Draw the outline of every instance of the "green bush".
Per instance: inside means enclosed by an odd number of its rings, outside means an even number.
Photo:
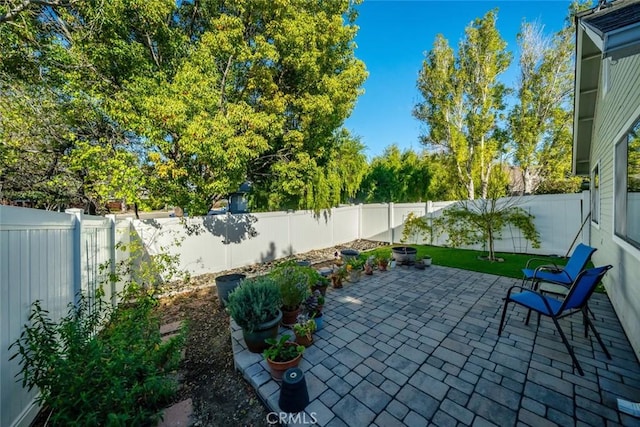
[[[165,374],[177,368],[185,331],[163,343],[159,331],[160,318],[156,310],[156,300],[146,292],[129,290],[123,297],[126,302],[113,309],[99,298],[92,301],[82,296],[76,305],[71,304],[66,316],[55,322],[37,300],[33,303],[29,324],[19,339],[10,346],[17,351],[11,358],[20,357],[23,386],[40,389],[39,403],[51,409],[51,425],[71,426],[76,425],[154,425],[159,418],[159,412],[171,399],[176,389],[176,381]]]
[[[310,275],[306,272],[307,267],[302,267],[295,264],[295,261],[287,261],[274,268],[269,274],[279,286],[282,303],[283,308],[288,311],[294,311],[298,309],[300,305],[310,294]]]
[[[258,277],[244,280],[236,289],[229,294],[227,305],[227,310],[230,315],[242,329],[248,332],[253,332],[259,325],[275,318],[282,304],[279,287],[271,277],[267,276]]]

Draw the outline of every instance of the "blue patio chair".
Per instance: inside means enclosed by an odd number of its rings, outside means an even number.
[[[611,357],[594,325],[587,315],[587,302],[606,273],[613,266],[609,265],[582,271],[573,282],[563,300],[520,286],[512,286],[508,291],[505,301],[498,333],[499,337],[503,329],[508,304],[512,302],[538,313],[538,325],[540,320],[540,314],[551,318],[580,375],[585,375],[558,321],[561,318],[582,312],[586,338],[590,327],[607,357]],[[529,316],[526,317],[525,325],[529,323]],[[514,293],[518,288],[521,292]]]
[[[597,249],[581,243],[576,248],[564,267],[553,263],[548,265],[548,260],[543,259],[547,264],[538,266],[534,269],[530,268],[531,262],[542,260],[539,258],[533,258],[528,260],[523,272],[523,286],[528,279],[532,281],[531,288],[537,291],[540,282],[545,282],[551,284],[560,285],[568,288],[575,280],[580,272],[583,271],[589,262],[593,254]],[[560,288],[551,288],[547,292],[554,293],[567,294]]]

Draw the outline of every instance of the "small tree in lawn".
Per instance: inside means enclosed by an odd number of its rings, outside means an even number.
[[[405,243],[411,239],[415,245],[418,243],[418,239],[427,240],[431,243],[436,232],[434,229],[433,224],[430,224],[428,218],[425,216],[417,216],[414,212],[410,212],[407,216],[404,222],[404,226],[402,234],[401,242]]]
[[[453,246],[471,245],[480,243],[488,245],[488,260],[496,261],[494,241],[501,237],[501,233],[505,226],[510,225],[519,229],[525,238],[532,243],[532,247],[539,248],[540,244],[539,234],[533,222],[534,216],[518,206],[519,198],[500,198],[504,193],[504,177],[495,177],[492,181],[487,198],[461,201],[446,209],[441,217],[434,220],[434,225],[448,234],[448,243]]]

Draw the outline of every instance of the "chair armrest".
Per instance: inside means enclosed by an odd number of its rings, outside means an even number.
[[[542,258],[532,258],[528,260],[526,264],[525,269],[529,269],[530,263],[533,261],[540,261],[544,263],[546,264],[544,265],[549,265],[550,261],[548,259]],[[562,269],[563,267],[551,262],[551,265],[558,269]]]
[[[569,281],[573,282],[574,279],[570,277],[568,273],[565,271],[563,267],[554,264],[552,265],[543,265],[539,266],[535,269],[533,274],[533,278],[536,279],[536,274],[540,271],[551,271],[556,274],[564,274]]]

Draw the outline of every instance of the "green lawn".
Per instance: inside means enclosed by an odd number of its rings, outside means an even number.
[[[533,265],[548,264],[555,263],[563,266],[566,262],[564,258],[523,254],[499,253],[496,255],[504,260],[504,262],[491,262],[477,258],[487,253],[481,251],[460,249],[425,245],[402,245],[416,248],[418,257],[431,256],[433,265],[438,265],[457,268],[515,278],[522,278],[522,269],[531,257],[540,258],[546,260]],[[389,246],[362,253],[365,258],[373,254],[389,257],[391,256],[391,246]]]

